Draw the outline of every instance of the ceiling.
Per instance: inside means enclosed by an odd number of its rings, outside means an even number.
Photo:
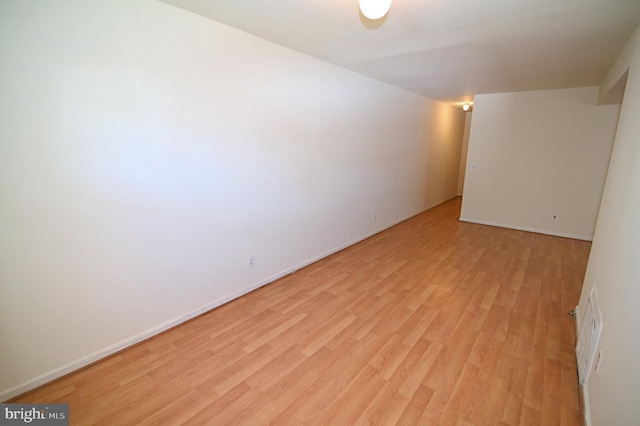
[[[337,65],[434,99],[453,104],[471,101],[478,94],[576,87],[598,85],[640,21],[640,0],[393,0],[390,12],[379,21],[369,21],[360,14],[357,0],[161,0],[168,3]]]

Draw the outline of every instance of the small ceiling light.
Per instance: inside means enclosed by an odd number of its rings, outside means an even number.
[[[381,18],[388,13],[391,5],[392,0],[359,0],[360,9],[363,15],[369,19],[374,20]]]
[[[468,103],[464,103],[462,107],[462,109],[466,112],[467,110],[468,112],[470,108],[470,104]]]

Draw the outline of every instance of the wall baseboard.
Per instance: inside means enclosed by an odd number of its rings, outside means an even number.
[[[369,238],[392,227],[456,197],[454,195],[394,222],[321,254],[233,293],[215,300],[182,315],[173,318],[107,347],[57,368],[16,386],[0,392],[0,402],[4,402],[23,394],[99,361],[155,336],[229,302],[301,269]]]
[[[548,235],[580,240],[587,241],[592,241],[593,237],[591,236],[587,236],[570,234],[532,228],[509,225],[487,221],[481,221],[464,217],[460,217],[459,220],[465,222],[477,224],[497,227],[529,232]]]
[[[587,383],[579,387],[578,397],[579,399],[580,414],[582,417],[582,421],[584,426],[590,426],[591,424],[590,411],[589,407],[588,394]],[[579,306],[580,305],[576,305],[575,310],[574,322],[575,328],[575,333],[576,343],[578,336],[578,332],[581,321]],[[576,353],[576,362],[577,360],[577,351]]]
[[[591,422],[589,402],[588,391],[588,387],[586,383],[580,387],[579,397],[581,398],[581,405],[583,409],[582,411],[583,421],[585,426],[591,426]]]

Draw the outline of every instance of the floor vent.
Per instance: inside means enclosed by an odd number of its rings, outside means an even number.
[[[576,352],[578,367],[579,382],[582,386],[587,383],[592,369],[598,347],[599,340],[603,325],[602,317],[595,288],[593,288],[588,299],[580,327],[577,341]]]

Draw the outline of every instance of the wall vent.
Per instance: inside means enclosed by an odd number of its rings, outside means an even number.
[[[591,292],[587,303],[579,330],[576,351],[579,381],[580,385],[587,384],[593,366],[603,325],[602,317],[599,305],[596,289],[594,287]]]

